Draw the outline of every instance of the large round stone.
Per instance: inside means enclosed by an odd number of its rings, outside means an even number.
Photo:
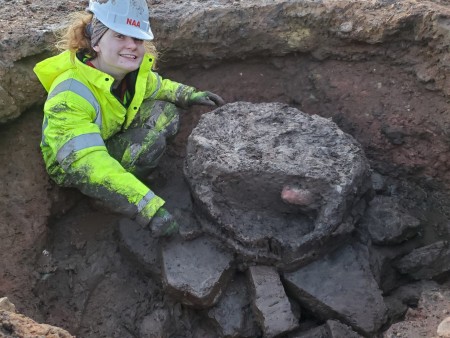
[[[369,165],[359,144],[349,135],[340,130],[332,121],[315,115],[311,116],[286,105],[275,103],[257,104],[238,102],[220,108],[203,116],[189,138],[187,155],[185,163],[185,173],[195,200],[202,211],[199,215],[205,231],[218,237],[248,260],[274,264],[287,267],[311,260],[324,251],[340,244],[352,230],[355,219],[361,211],[356,208],[369,186]]]

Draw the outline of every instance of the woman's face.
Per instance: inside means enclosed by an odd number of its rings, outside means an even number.
[[[120,81],[126,74],[139,68],[145,53],[144,41],[120,34],[110,29],[102,36],[99,42],[93,49],[97,52],[97,56],[93,61],[96,68],[114,77],[115,79]]]

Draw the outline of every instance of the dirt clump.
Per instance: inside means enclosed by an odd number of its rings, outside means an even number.
[[[61,338],[75,338],[73,336],[63,329],[45,324],[39,324],[27,317],[15,312],[15,306],[6,298],[2,298],[0,301],[0,333],[1,337],[33,337],[54,338],[58,337]]]

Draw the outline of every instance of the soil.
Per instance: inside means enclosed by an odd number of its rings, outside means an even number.
[[[159,70],[163,76],[218,93],[227,101],[272,102],[285,102],[306,112],[333,118],[343,129],[356,137],[363,145],[374,168],[383,174],[406,178],[405,173],[420,179],[408,166],[397,168],[394,156],[401,156],[405,164],[418,161],[421,151],[441,151],[428,137],[412,138],[414,142],[407,142],[407,148],[391,151],[401,146],[386,139],[383,143],[388,151],[371,146],[374,138],[384,138],[379,126],[388,124],[386,115],[407,122],[409,130],[424,123],[421,112],[429,109],[446,111],[447,102],[446,98],[417,84],[415,78],[400,68],[372,60],[353,63],[334,61],[317,62],[300,54],[287,57],[230,62],[206,69],[201,66]],[[63,191],[77,201],[76,206],[61,217],[55,217],[50,226],[50,235],[44,246],[53,259],[54,269],[38,265],[33,273],[37,281],[33,290],[36,298],[26,305],[22,303],[19,308],[37,320],[66,329],[72,334],[82,337],[131,337],[130,330],[135,333],[138,319],[143,317],[148,309],[164,305],[164,297],[158,286],[160,282],[143,270],[120,249],[116,228],[118,217],[98,208],[88,199],[73,191]],[[167,200],[168,209],[184,207],[187,188],[183,181],[182,168],[187,137],[207,108],[197,108],[183,113],[181,129],[154,175],[153,190]],[[428,222],[431,229],[425,242],[433,242],[438,235],[446,232],[448,206],[442,198],[442,192],[421,187],[416,191],[413,182],[401,183],[395,182],[389,186],[395,193],[405,195],[409,207],[414,207],[419,218]],[[29,112],[20,119],[21,130],[33,136],[39,133],[38,110]],[[187,317],[192,323],[200,319],[184,309],[175,328],[186,330],[183,324]],[[196,326],[185,332],[186,337],[195,336],[200,327]],[[205,337],[214,337],[210,328],[202,328]],[[359,94],[345,100],[340,98],[356,90]],[[26,143],[23,147],[31,147],[36,151],[36,145]],[[387,88],[378,88],[377,83],[385,84]],[[291,74],[295,74],[295,81],[289,81]],[[435,326],[423,329],[433,332]],[[422,196],[430,196],[425,204]],[[320,79],[320,84],[315,84],[313,79]],[[426,213],[434,215],[431,220]],[[34,283],[30,277],[27,283]]]
[[[88,1],[73,1],[56,0],[51,2],[23,0],[0,0],[0,33],[3,41],[8,39],[13,40],[18,36],[29,30],[35,30],[36,28],[47,27],[51,25],[60,24],[62,18],[75,11],[83,10],[87,7]]]
[[[280,57],[228,61],[224,63],[172,67],[161,62],[159,72],[162,76],[220,94],[228,102],[242,101],[257,102],[283,102],[309,114],[316,114],[330,118],[362,144],[374,170],[388,177],[387,192],[404,196],[404,202],[430,230],[424,235],[423,244],[430,243],[440,236],[449,236],[450,209],[446,201],[448,184],[450,180],[450,154],[448,134],[450,119],[447,113],[449,98],[438,90],[430,90],[427,82],[420,82],[405,64],[391,62],[409,53],[400,46],[384,46],[391,54],[388,59],[379,56],[350,61],[346,60],[317,60],[308,55],[296,54]],[[39,254],[37,263],[26,257],[22,266],[8,267],[8,274],[2,288],[13,292],[9,295],[20,311],[39,321],[62,327],[78,337],[137,337],[144,317],[154,310],[165,306],[167,300],[161,290],[159,281],[147,271],[143,271],[135,261],[124,253],[117,238],[117,221],[119,217],[102,209],[75,191],[63,190],[61,200],[56,204],[48,235],[30,232],[30,236],[42,237],[42,246],[49,254]],[[24,189],[35,180],[47,180],[48,189],[58,189],[46,177],[42,161],[38,163],[33,177],[27,175],[27,153],[36,159],[38,153],[41,111],[39,107],[29,111],[14,122],[0,127],[1,159],[7,159],[9,153],[22,154],[9,161],[9,171],[28,179],[22,181]],[[47,24],[55,24],[70,12],[84,9],[87,1],[0,0],[0,37],[4,42],[20,31]],[[185,206],[186,186],[183,180],[182,168],[187,138],[206,108],[195,108],[183,113],[181,129],[153,177],[151,185],[155,192],[167,200],[169,210]],[[184,308],[177,304],[172,304],[171,312],[175,321],[172,326],[173,332],[184,332],[184,337],[213,337],[213,329],[210,324],[201,322],[199,313]],[[422,323],[425,331],[435,333],[436,327]],[[14,250],[7,255],[20,253],[20,241]],[[12,286],[29,285],[31,292]],[[433,1],[438,5],[450,5],[450,1]],[[12,242],[17,234],[11,228],[10,234]],[[40,196],[33,196],[26,203],[33,204],[33,199]]]

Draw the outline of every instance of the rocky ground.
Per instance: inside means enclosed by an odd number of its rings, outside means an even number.
[[[53,32],[69,13],[87,7],[84,1],[0,0],[0,120],[4,123],[0,127],[0,206],[0,297],[7,296],[20,312],[39,322],[58,326],[79,337],[215,337],[219,331],[232,336],[238,329],[221,321],[221,317],[232,318],[236,304],[246,316],[239,328],[240,336],[257,337],[264,328],[267,336],[294,330],[288,337],[338,337],[355,335],[397,337],[435,337],[440,323],[450,314],[448,289],[450,216],[448,201],[450,151],[448,143],[450,78],[448,48],[450,41],[450,1],[197,1],[150,2],[157,42],[162,54],[159,71],[163,76],[221,94],[227,102],[283,102],[306,113],[329,118],[361,144],[373,171],[372,184],[375,195],[361,223],[362,227],[351,235],[371,250],[370,269],[363,264],[351,271],[358,276],[371,274],[369,279],[347,280],[342,289],[350,293],[353,285],[383,297],[387,313],[385,323],[375,334],[369,326],[379,326],[381,306],[355,324],[346,314],[356,309],[344,299],[336,304],[328,303],[329,297],[293,272],[286,272],[281,280],[276,270],[240,265],[228,287],[200,297],[205,289],[196,292],[196,308],[177,293],[176,282],[164,288],[153,242],[142,243],[131,227],[121,228],[118,224],[119,217],[104,210],[74,191],[57,188],[46,176],[39,150],[41,107],[45,94],[32,74],[32,66],[50,53],[54,42]],[[182,174],[188,137],[206,109],[193,109],[182,114],[182,129],[150,182],[153,189],[168,201],[168,208],[186,214],[192,207],[190,192]],[[336,267],[335,278],[326,282],[336,285],[347,279],[338,273],[349,267],[357,249],[344,247],[340,259],[332,256],[303,268],[327,279],[321,272]],[[270,295],[267,300],[277,299],[282,312],[291,306],[280,330],[265,310],[264,304],[253,302],[258,311],[253,311],[247,297],[252,294]],[[13,335],[12,311],[0,309],[2,335]],[[189,244],[169,245],[164,251],[177,257],[177,250],[189,250]],[[221,306],[205,309],[203,305],[213,303],[218,291],[225,294]],[[184,229],[184,235],[195,237],[198,228]],[[204,252],[213,253],[216,247],[206,242]],[[226,259],[221,270],[229,271]],[[386,221],[374,227],[380,217]],[[247,296],[231,300],[242,292]],[[360,280],[371,282],[361,287]]]

